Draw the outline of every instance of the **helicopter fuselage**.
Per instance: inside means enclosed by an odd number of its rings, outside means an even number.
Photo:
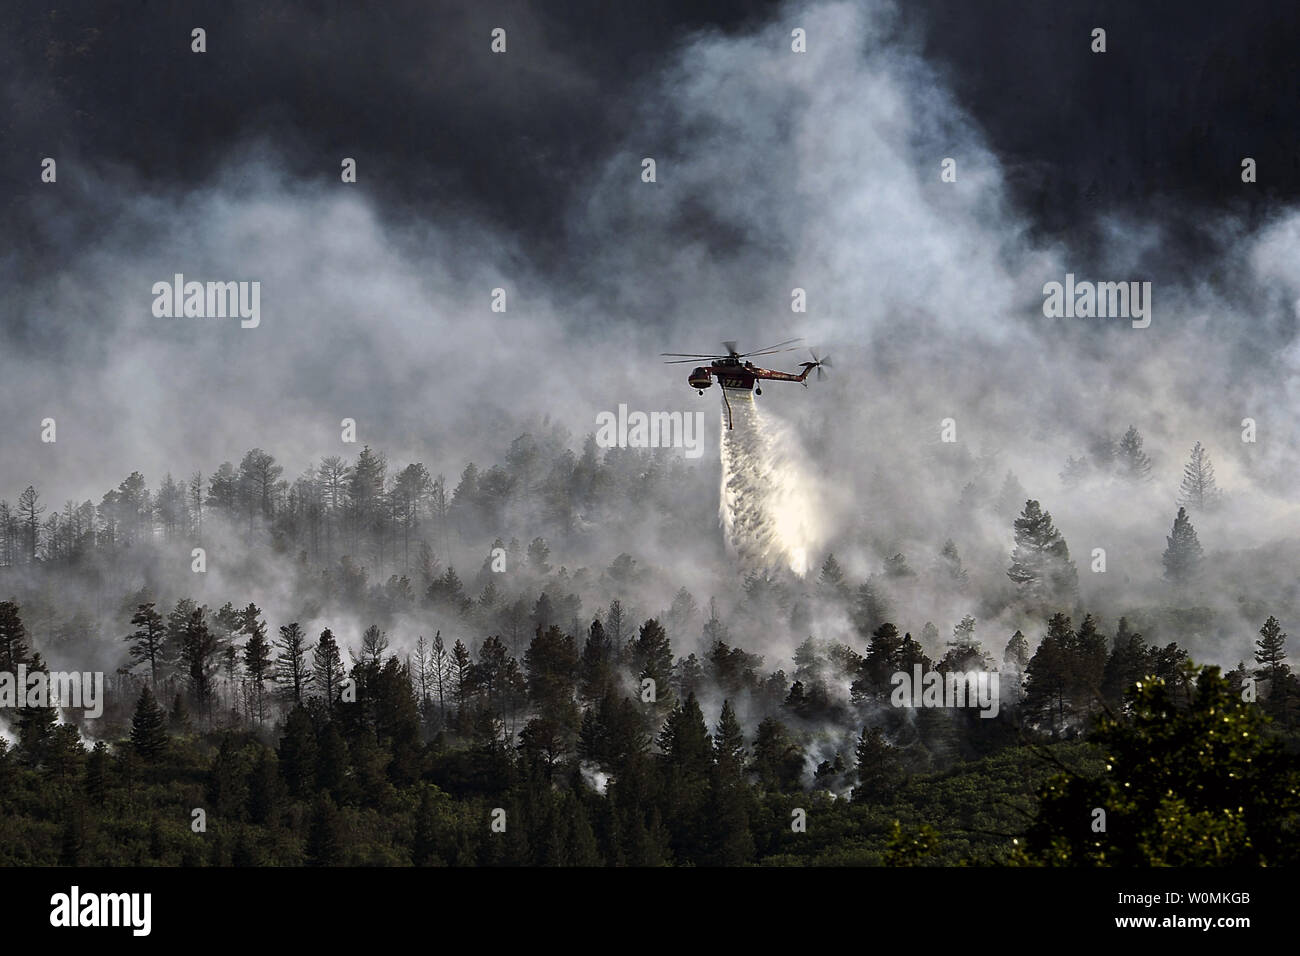
[[[688,385],[700,391],[711,386],[715,378],[720,386],[727,389],[752,390],[758,381],[763,379],[804,383],[815,363],[807,362],[801,364],[802,372],[796,374],[756,367],[752,362],[743,362],[737,359],[722,358],[715,360],[708,366],[698,366],[688,376]]]

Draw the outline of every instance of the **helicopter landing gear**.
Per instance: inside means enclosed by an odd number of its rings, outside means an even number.
[[[704,393],[705,392],[701,389],[699,389],[698,392],[698,394],[702,396]]]
[[[755,394],[761,396],[762,392],[762,391],[761,387],[757,387],[755,390]]]

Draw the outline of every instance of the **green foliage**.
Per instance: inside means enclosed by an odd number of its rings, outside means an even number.
[[[145,761],[151,763],[158,761],[165,753],[168,743],[166,728],[166,716],[154,697],[150,688],[147,684],[143,689],[133,716],[130,739],[137,754]]]
[[[1200,668],[1188,705],[1177,708],[1167,681],[1142,682],[1131,694],[1131,722],[1111,716],[1101,718],[1092,739],[1105,758],[1105,772],[1094,776],[1076,773],[1054,777],[1041,792],[1042,807],[1024,854],[1025,861],[1061,865],[1147,866],[1278,865],[1297,862],[1297,826],[1300,822],[1300,780],[1295,761],[1268,732],[1266,716],[1220,676],[1217,667]],[[1105,831],[1099,831],[1097,810],[1104,811]]]
[[[933,865],[1031,863],[1146,865],[1282,864],[1295,861],[1298,792],[1295,739],[1282,718],[1269,722],[1270,701],[1291,699],[1284,633],[1274,617],[1261,630],[1255,675],[1270,682],[1258,705],[1241,701],[1236,684],[1191,667],[1178,643],[1152,648],[1122,620],[1112,643],[1088,614],[1076,630],[1064,614],[1054,615],[1033,658],[1021,633],[1008,646],[1006,680],[1024,668],[1029,694],[1022,709],[1006,697],[996,720],[929,708],[906,713],[887,705],[892,671],[932,666],[919,643],[887,622],[876,627],[864,655],[834,641],[809,637],[794,654],[794,682],[781,671],[763,675],[762,658],[722,640],[728,633],[712,605],[703,633],[714,636],[707,657],[677,662],[678,694],[642,701],[634,678],[672,664],[667,633],[652,619],[632,635],[617,607],[591,625],[584,651],[560,623],[539,630],[519,661],[519,645],[489,635],[474,654],[458,639],[450,653],[437,635],[438,663],[417,649],[414,667],[388,652],[380,625],[369,627],[350,675],[356,692],[340,700],[341,664],[332,634],[322,633],[309,688],[301,631],[282,627],[280,686],[300,690],[273,703],[266,721],[185,709],[198,693],[193,674],[211,680],[209,705],[231,690],[206,651],[191,658],[203,666],[161,678],[118,674],[136,702],[102,718],[98,743],[87,753],[74,723],[54,724],[52,707],[18,718],[19,747],[0,744],[0,865],[385,866]],[[180,645],[216,647],[242,627],[250,642],[265,626],[256,607],[208,612],[183,598],[171,617]],[[955,628],[952,667],[983,660],[969,616]],[[0,613],[12,649],[36,668],[13,603]],[[431,715],[429,666],[445,679],[453,713]],[[242,678],[246,702],[257,692],[245,648]],[[852,678],[852,701],[827,690]],[[753,588],[773,600],[773,581],[753,579]],[[488,825],[499,807],[507,815],[504,833]],[[1106,831],[1092,829],[1096,809],[1106,810]],[[194,807],[206,811],[206,828],[195,829]],[[170,721],[154,694],[174,701]],[[792,814],[807,821],[807,832],[791,830]]]
[[[934,858],[938,852],[941,841],[938,832],[928,824],[922,824],[910,833],[904,831],[899,821],[894,820],[890,835],[883,859],[884,864],[888,866],[919,866]]]

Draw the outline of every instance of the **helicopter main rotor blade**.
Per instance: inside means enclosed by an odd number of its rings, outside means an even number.
[[[692,358],[710,358],[727,357],[725,356],[719,356],[715,353],[660,353],[661,356],[672,356]]]
[[[753,355],[778,349],[784,346],[789,346],[802,341],[802,337],[796,337],[782,342],[745,353],[740,353],[743,355]]]

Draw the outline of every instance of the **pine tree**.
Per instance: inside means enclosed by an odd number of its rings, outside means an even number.
[[[538,576],[546,576],[550,571],[552,566],[547,562],[551,551],[543,538],[539,536],[534,538],[527,548],[527,559],[530,570]]]
[[[757,728],[752,767],[758,777],[761,788],[780,793],[788,793],[800,789],[803,774],[804,764],[802,751],[791,738],[785,725],[775,718],[770,717],[763,720]]]
[[[855,750],[858,785],[853,792],[853,801],[885,801],[892,795],[902,780],[903,775],[902,762],[897,748],[891,745],[880,728],[864,726]]]
[[[654,680],[657,703],[665,707],[671,703],[672,652],[667,634],[655,618],[650,618],[642,626],[633,648],[633,666],[639,680]]]
[[[583,647],[580,665],[580,689],[583,696],[591,700],[599,700],[612,679],[612,668],[613,648],[598,617],[592,621],[587,639]]]
[[[1260,630],[1260,639],[1256,641],[1255,662],[1262,667],[1261,675],[1271,679],[1289,670],[1289,666],[1283,663],[1287,656],[1285,652],[1285,640],[1287,635],[1281,631],[1280,624],[1271,614]]]
[[[610,603],[604,622],[604,627],[616,656],[621,659],[625,652],[625,644],[628,638],[625,611],[620,600],[616,599]]]
[[[570,825],[566,848],[565,865],[576,867],[594,867],[604,865],[596,838],[589,816],[580,798],[571,795],[567,801],[572,804],[572,810],[567,815]]]
[[[1070,709],[1070,692],[1073,680],[1071,670],[1074,661],[1076,641],[1070,618],[1061,613],[1055,613],[1049,621],[1047,633],[1040,643],[1026,669],[1027,686],[1024,707],[1031,720],[1046,724],[1053,736],[1064,729]]]
[[[952,639],[948,643],[948,650],[938,667],[943,672],[963,672],[973,670],[986,670],[991,668],[992,662],[984,652],[982,646],[975,636],[976,619],[968,614],[954,627]]]
[[[718,613],[716,599],[711,596],[709,606],[709,615],[703,624],[701,632],[704,640],[704,646],[710,647],[719,642],[726,642],[729,638],[729,629]]]
[[[898,553],[885,560],[883,567],[884,576],[888,579],[900,579],[914,577],[916,572],[910,567],[904,554]]]
[[[1132,631],[1127,618],[1121,618],[1104,671],[1102,685],[1102,697],[1114,707],[1122,705],[1126,694],[1153,668],[1154,662],[1152,652],[1139,633]]]
[[[824,561],[820,574],[818,585],[819,591],[826,599],[836,601],[847,601],[850,595],[849,588],[841,568],[832,551]]]
[[[419,807],[416,816],[414,835],[411,851],[412,866],[421,867],[440,865],[444,863],[439,857],[437,851],[437,825],[435,817],[434,796],[435,791],[433,787],[426,785],[421,787]]]
[[[1052,605],[1072,604],[1077,590],[1077,571],[1069,556],[1068,546],[1053,524],[1050,513],[1042,510],[1038,500],[1026,500],[1024,510],[1014,523],[1015,546],[1008,575],[1020,588],[1022,596],[1030,601]]]
[[[371,544],[382,550],[383,522],[375,520],[382,514],[384,497],[384,479],[387,463],[383,456],[376,453],[367,445],[363,447],[351,472],[348,489],[353,547],[360,550],[365,537],[372,537]],[[359,550],[352,553],[364,553]]]
[[[218,645],[206,622],[203,608],[195,607],[189,612],[181,633],[181,660],[192,699],[201,710],[209,710],[213,696],[212,677],[216,667],[215,656],[218,650]]]
[[[1190,664],[1188,652],[1175,642],[1171,643],[1154,651],[1152,671],[1156,679],[1163,682],[1169,687],[1171,698],[1175,703],[1179,703],[1181,694],[1184,702],[1190,690],[1194,669]]]
[[[904,634],[903,639],[898,649],[898,669],[910,672],[919,664],[924,672],[932,669],[933,663],[920,645],[909,632]]]
[[[1031,658],[1028,643],[1021,630],[1017,629],[1009,640],[1004,650],[1002,661],[1002,671],[1003,693],[1010,706],[1018,707],[1022,698],[1025,675]]]
[[[1030,660],[1028,641],[1019,629],[1011,637],[1004,651],[1003,662],[1006,668],[1023,674]]]
[[[1184,469],[1178,504],[1198,512],[1209,512],[1215,510],[1221,502],[1221,494],[1216,485],[1214,469],[1207,452],[1198,440],[1193,447],[1189,460]]]
[[[266,679],[270,676],[271,666],[271,649],[266,637],[266,624],[260,619],[261,611],[252,603],[242,613],[242,632],[248,635],[248,640],[244,647],[243,663],[250,682],[256,707],[257,718],[260,723],[265,719],[264,696]]]
[[[81,854],[84,844],[82,829],[79,818],[80,812],[70,812],[65,821],[62,831],[60,852],[58,862],[60,866],[78,866],[81,862]]]
[[[284,698],[296,705],[301,705],[305,693],[314,676],[308,662],[308,649],[305,643],[305,635],[297,621],[280,628],[279,653],[275,663],[275,681],[280,685]]]
[[[132,718],[132,725],[130,739],[135,752],[145,761],[151,763],[156,762],[165,752],[168,740],[165,726],[166,716],[154,697],[149,685],[145,685],[143,689]]]
[[[360,660],[363,664],[377,669],[382,665],[389,643],[386,633],[381,630],[378,625],[372,624],[366,628],[362,635]]]
[[[171,709],[168,716],[168,726],[170,731],[177,734],[184,734],[190,731],[190,722],[189,711],[186,705],[183,694],[178,692],[174,697]]]
[[[432,669],[429,644],[421,633],[417,640],[414,666],[410,665],[408,657],[408,666],[412,670],[413,684],[416,693],[418,706],[423,717],[427,718],[430,707],[430,700],[432,680]]]
[[[336,721],[330,721],[319,734],[316,768],[316,785],[320,790],[332,794],[337,799],[343,792],[347,783],[348,767],[348,751],[347,744],[339,730]]]
[[[428,587],[427,596],[431,603],[436,607],[446,608],[459,612],[465,609],[467,599],[464,595],[463,583],[452,565],[448,565],[446,571]]]
[[[573,699],[579,674],[579,654],[573,637],[564,633],[557,627],[552,626],[543,631],[539,630],[525,653],[524,661],[530,699],[542,715],[562,725],[576,724],[578,717]]]
[[[671,711],[657,740],[666,764],[678,769],[685,776],[693,780],[702,780],[712,762],[712,743],[698,702],[693,693]]]
[[[235,684],[239,667],[239,648],[236,643],[235,636],[240,631],[242,619],[241,612],[228,601],[213,616],[210,626],[216,646],[217,668],[224,671],[228,687],[233,688]]]
[[[294,707],[286,717],[284,733],[279,742],[277,752],[280,770],[291,793],[295,798],[303,799],[313,791],[318,750],[316,737],[310,717],[303,707]]]
[[[699,610],[698,605],[693,596],[687,588],[683,586],[676,593],[667,616],[669,624],[669,634],[678,636],[683,640],[687,638],[694,619]]]
[[[891,686],[889,677],[901,668],[903,639],[893,624],[886,621],[873,632],[869,648],[860,666],[858,676],[851,685],[851,698],[855,703],[888,698]]]
[[[1098,433],[1090,439],[1088,447],[1088,460],[1092,468],[1101,473],[1109,473],[1115,466],[1117,450],[1117,442],[1113,436],[1103,433]]]
[[[949,647],[968,648],[973,646],[977,643],[975,637],[976,619],[968,614],[963,616],[960,622],[954,626],[952,639],[949,643]]]
[[[1071,456],[1067,458],[1063,471],[1058,475],[1064,487],[1068,489],[1075,489],[1087,479],[1091,471],[1091,467],[1086,457],[1075,458]]]
[[[21,494],[18,500],[18,512],[25,532],[27,556],[28,561],[34,564],[37,559],[37,550],[40,536],[39,531],[40,524],[39,516],[46,510],[45,506],[39,504],[39,494],[32,486],[28,486]]]
[[[554,624],[555,616],[554,607],[547,593],[543,591],[535,603],[531,618],[531,622],[535,630],[545,630]]]
[[[470,653],[466,645],[459,638],[453,646],[451,654],[452,695],[457,707],[458,727],[463,732],[467,728],[470,704],[475,690],[474,669]]]
[[[136,613],[131,617],[131,622],[137,629],[124,639],[130,643],[130,657],[133,664],[144,663],[148,665],[151,683],[156,686],[158,681],[160,668],[165,662],[166,638],[166,629],[162,616],[156,611],[154,602],[139,604]]]
[[[249,793],[247,806],[250,821],[255,824],[264,826],[275,822],[282,799],[283,786],[278,768],[278,761],[275,751],[262,748],[249,776]]]
[[[329,797],[322,795],[315,802],[310,819],[308,836],[304,850],[307,864],[311,866],[335,866],[342,862],[345,836],[344,825],[337,808]]]
[[[857,590],[853,614],[854,627],[864,639],[869,637],[893,615],[884,586],[875,575],[871,575]]]
[[[198,603],[189,598],[181,598],[168,614],[166,620],[165,648],[162,655],[165,660],[181,662],[182,676],[186,678],[188,662],[185,657],[187,631],[190,626],[193,612],[199,609]]]
[[[713,739],[716,764],[727,779],[738,781],[742,779],[747,758],[743,730],[729,699],[724,701]]]
[[[1164,575],[1166,579],[1178,587],[1185,587],[1195,582],[1200,572],[1202,549],[1185,507],[1179,507],[1174,523],[1171,535],[1167,537],[1167,547],[1163,555]]]
[[[729,700],[725,700],[713,738],[714,766],[710,786],[709,813],[711,840],[710,863],[723,866],[743,865],[753,859],[755,848],[750,826],[749,791],[745,781],[746,751],[743,731]]]
[[[1151,460],[1143,451],[1143,439],[1135,427],[1131,425],[1119,443],[1116,456],[1116,468],[1121,477],[1134,482],[1141,482],[1149,479],[1152,466]]]
[[[20,615],[18,605],[10,601],[0,602],[0,671],[16,673],[18,664],[30,661],[31,652],[25,627]]]
[[[1026,491],[1012,471],[1007,471],[995,504],[997,514],[1003,518],[1015,515],[1016,510],[1027,497]]]
[[[30,765],[37,766],[46,760],[58,721],[58,709],[48,697],[48,671],[40,652],[32,654],[26,665],[29,676],[39,671],[47,674],[46,695],[23,701],[23,694],[19,696],[20,703],[17,709],[18,741],[19,748]],[[30,683],[26,693],[31,694],[32,690]]]
[[[96,742],[86,761],[84,790],[87,797],[91,802],[97,805],[102,805],[107,793],[108,779],[108,751],[105,742],[101,740]]]
[[[1095,619],[1089,614],[1085,614],[1084,618],[1076,632],[1069,671],[1071,700],[1080,712],[1090,712],[1095,710],[1101,699],[1108,651],[1106,637],[1099,632]]]
[[[331,706],[336,703],[340,690],[340,686],[345,677],[345,673],[338,644],[331,630],[327,628],[322,631],[318,643],[313,651],[313,682],[327,704]]]
[[[432,679],[434,689],[437,695],[440,718],[445,721],[446,707],[446,691],[450,682],[452,662],[443,640],[439,629],[435,634],[431,656]]]
[[[952,539],[947,539],[939,556],[938,569],[938,576],[943,585],[959,595],[966,592],[969,582],[967,572],[964,568],[956,546]]]
[[[1291,709],[1289,705],[1291,668],[1286,662],[1285,642],[1287,634],[1283,632],[1277,619],[1271,615],[1259,631],[1261,636],[1256,642],[1255,661],[1258,667],[1255,673],[1257,677],[1269,681],[1269,692],[1265,702],[1265,709],[1274,719],[1289,723]]]

